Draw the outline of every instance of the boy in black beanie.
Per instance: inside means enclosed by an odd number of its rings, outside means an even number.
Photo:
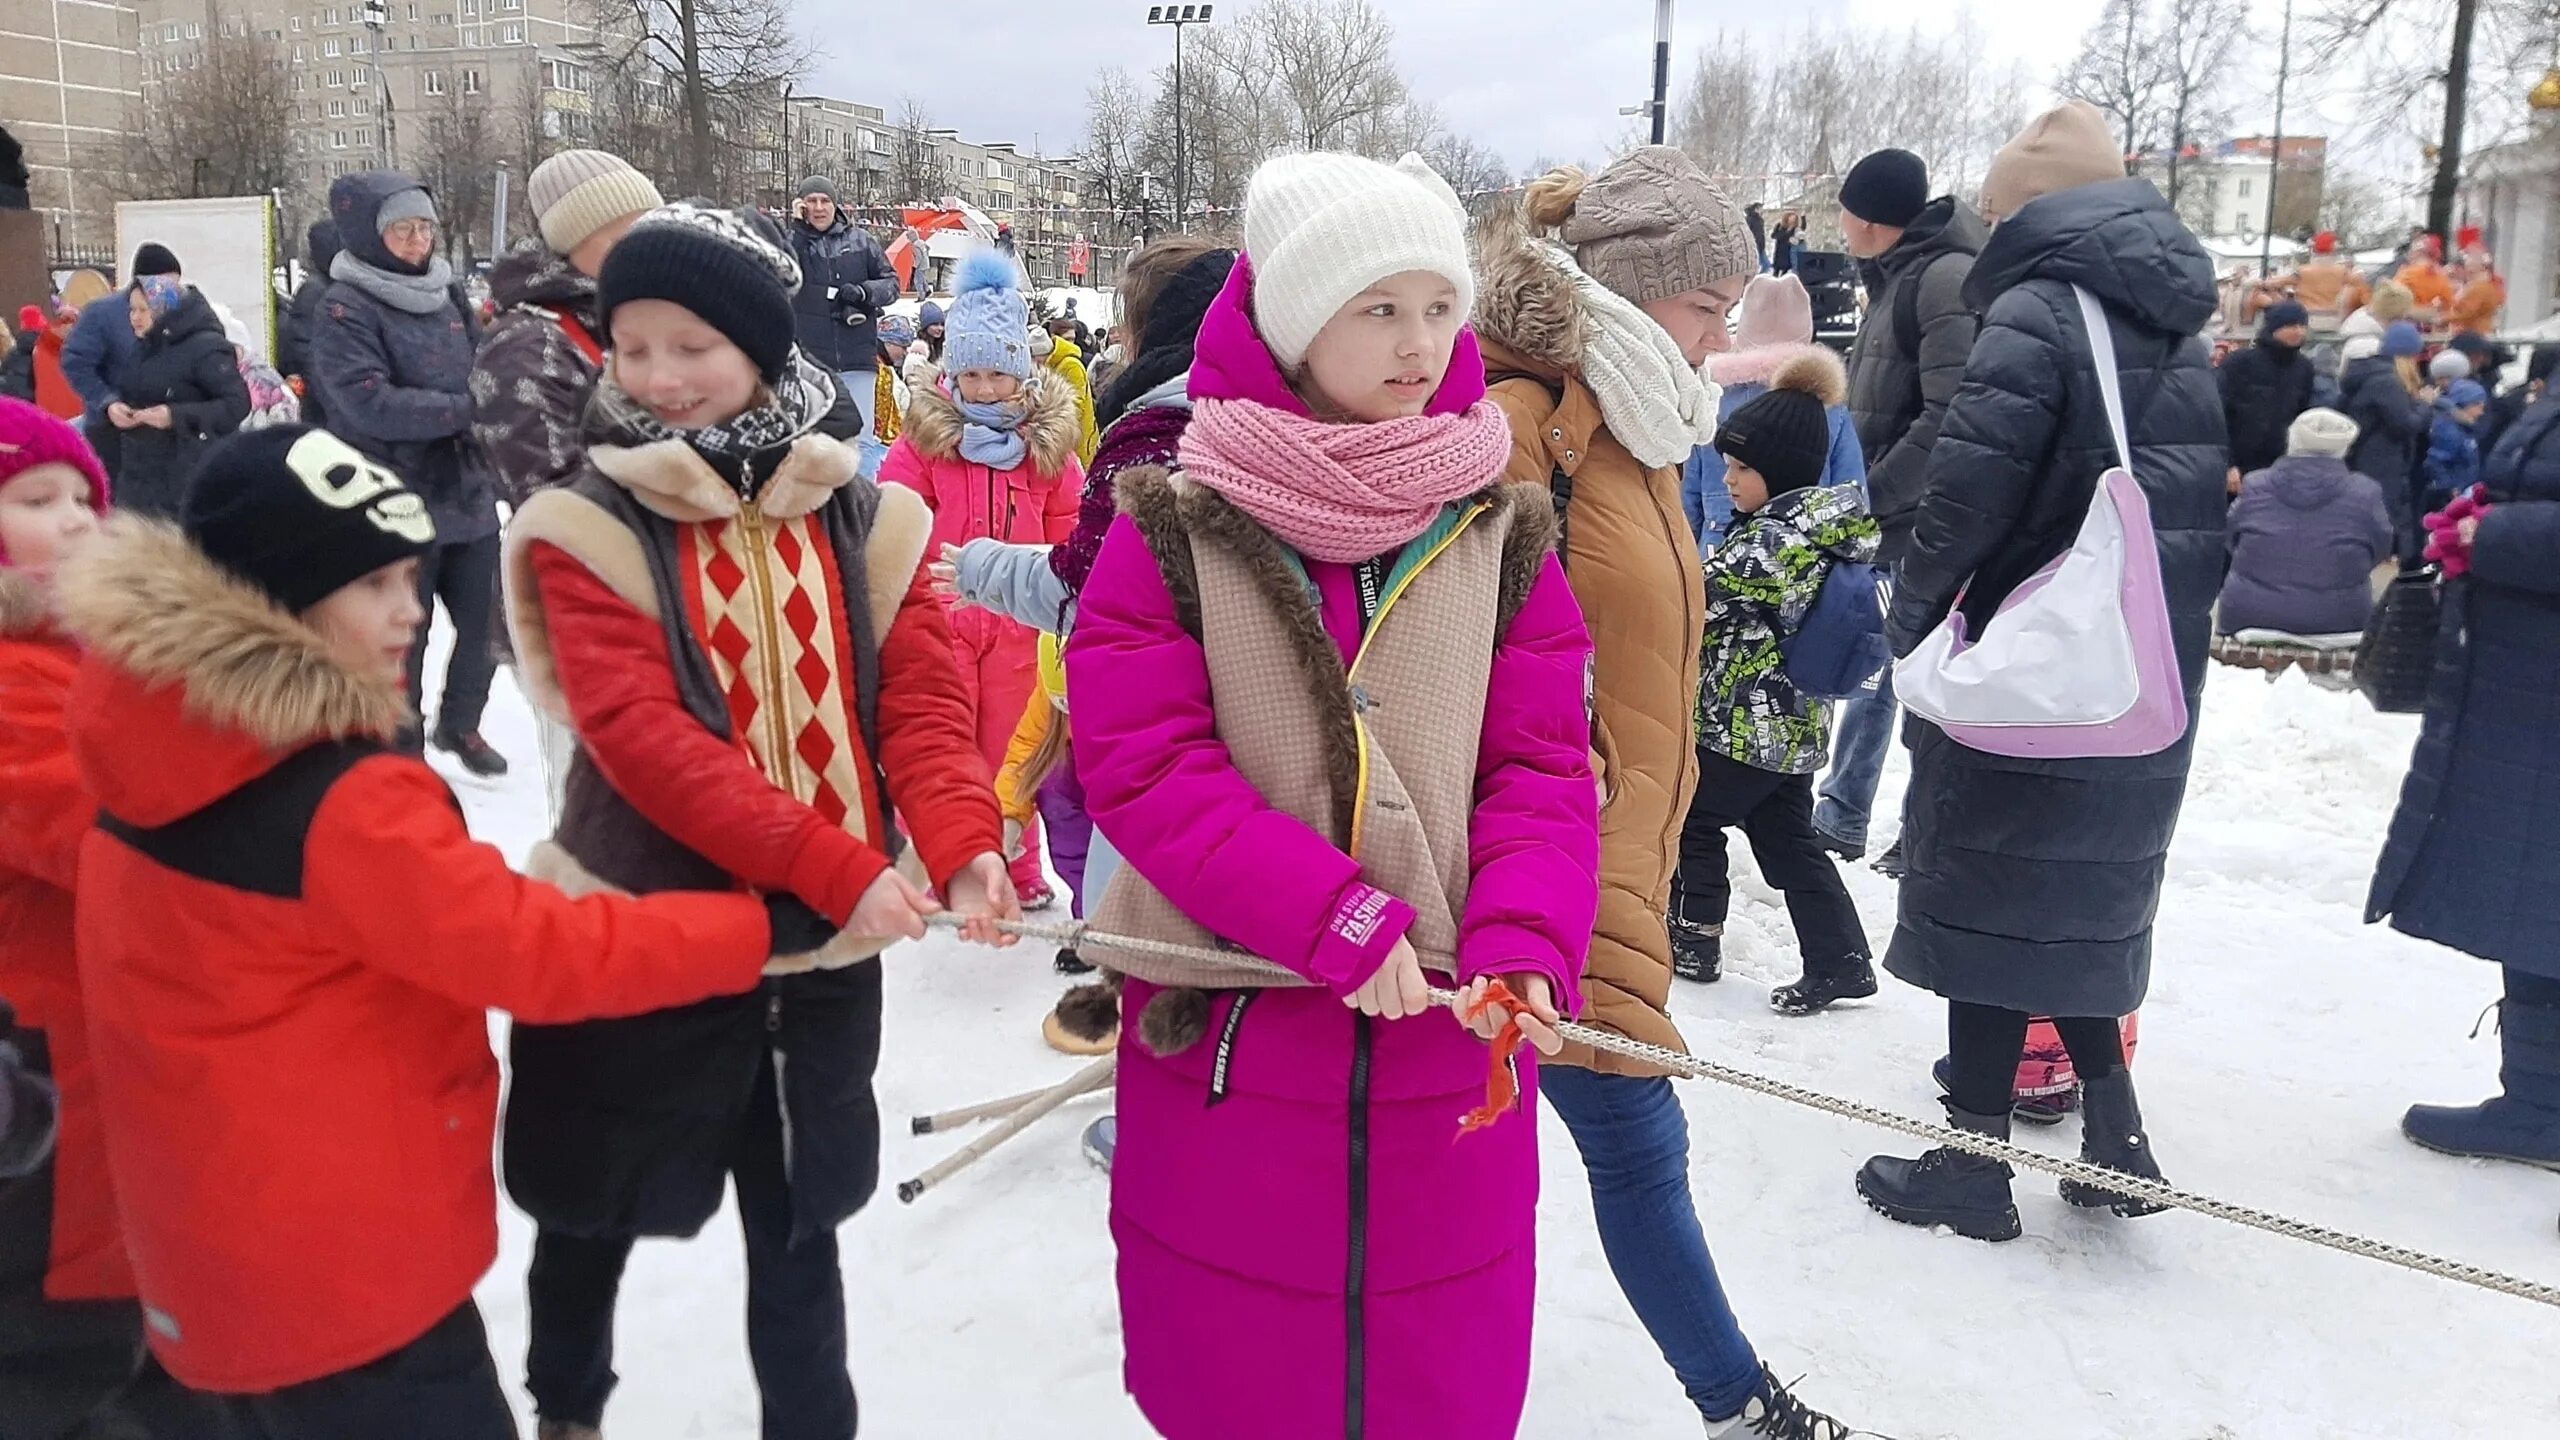
[[[384,1440],[513,1440],[517,1432],[471,1293],[496,1256],[496,1194],[490,1163],[500,1090],[486,1010],[537,1023],[626,1014],[755,988],[773,952],[767,902],[747,893],[569,899],[473,839],[445,782],[390,742],[412,711],[404,690],[407,647],[422,618],[414,571],[437,535],[422,499],[395,474],[327,431],[292,425],[241,433],[210,448],[182,504],[183,529],[133,516],[113,520],[58,576],[61,617],[87,653],[67,700],[71,748],[100,816],[80,849],[76,920],[105,1150],[154,1354],[246,1435]]]
[[[1828,714],[1825,702],[1802,694],[1786,674],[1785,644],[1801,629],[1837,563],[1873,564],[1880,533],[1856,488],[1821,486],[1831,442],[1826,407],[1842,401],[1846,378],[1836,356],[1817,348],[1779,367],[1768,390],[1723,420],[1712,443],[1723,456],[1737,517],[1725,543],[1704,561],[1708,600],[1697,727],[1702,777],[1682,834],[1678,893],[1671,918],[1677,970],[1686,978],[1712,981],[1720,971],[1722,929],[1730,903],[1725,830],[1743,828],[1766,881],[1785,893],[1805,967],[1804,979],[1773,991],[1771,1004],[1783,1014],[1812,1014],[1838,999],[1870,997],[1876,991],[1867,941],[1846,890],[1812,826],[1813,776],[1827,760]]]

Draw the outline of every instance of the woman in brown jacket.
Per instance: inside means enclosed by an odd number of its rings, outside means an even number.
[[[1528,188],[1525,213],[1493,216],[1479,229],[1477,329],[1492,390],[1514,433],[1508,480],[1551,485],[1559,505],[1566,570],[1594,637],[1594,739],[1604,784],[1600,917],[1584,980],[1592,1024],[1648,1043],[1686,1049],[1666,1010],[1672,970],[1666,920],[1681,830],[1697,779],[1694,716],[1705,608],[1699,555],[1680,500],[1680,464],[1714,432],[1716,392],[1696,367],[1730,343],[1726,317],[1759,265],[1742,213],[1679,150],[1640,148],[1595,177],[1555,170]],[[1542,1092],[1573,1134],[1589,1173],[1601,1241],[1626,1295],[1714,1435],[1837,1440],[1847,1429],[1799,1403],[1755,1355],[1728,1306],[1688,1191],[1686,1120],[1667,1077],[1617,1058],[1574,1047],[1541,1072]],[[1531,230],[1559,232],[1562,246]]]

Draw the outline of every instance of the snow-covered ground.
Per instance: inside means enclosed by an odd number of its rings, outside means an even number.
[[[1688,1086],[1696,1191],[1725,1281],[1754,1343],[1811,1400],[1859,1426],[1903,1440],[2049,1437],[2178,1440],[2560,1435],[2560,1313],[2181,1214],[2127,1222],[2070,1211],[2045,1181],[2020,1180],[2027,1238],[1999,1248],[1903,1228],[1870,1213],[1850,1188],[1856,1164],[1895,1138],[1736,1090]],[[2411,1100],[2471,1101],[2495,1089],[2494,1037],[2465,1038],[2497,987],[2493,967],[2359,923],[2366,883],[2415,732],[2414,720],[2376,716],[2357,698],[2226,669],[2211,682],[2199,759],[2159,921],[2156,974],[2137,1066],[2150,1127],[2168,1175],[2191,1188],[2560,1283],[2560,1179],[2421,1153],[2396,1134],[2398,1112]],[[1075,1134],[1103,1101],[1080,1101],[911,1208],[890,1192],[966,1137],[909,1138],[905,1117],[1036,1087],[1074,1068],[1040,1042],[1037,1023],[1060,988],[1043,949],[998,954],[942,939],[888,957],[888,1031],[879,1088],[887,1125],[882,1196],[843,1230],[857,1377],[868,1435],[1114,1439],[1148,1434],[1121,1390],[1104,1178],[1078,1157]],[[1762,1072],[1924,1116],[1936,1113],[1926,1068],[1942,1047],[1942,1011],[1933,998],[1889,980],[1877,1001],[1804,1021],[1773,1016],[1763,992],[1794,974],[1783,910],[1735,846],[1743,873],[1724,983],[1678,987],[1673,1002],[1695,1049]],[[1548,1125],[1536,1369],[1524,1436],[1694,1437],[1699,1424],[1605,1269],[1578,1161],[1560,1126]],[[647,1242],[632,1260],[621,1312],[613,1440],[707,1440],[755,1435],[757,1406],[742,1339],[742,1259],[733,1221],[722,1217],[693,1243]],[[475,830],[520,858],[544,820],[530,714],[503,679],[487,733],[519,766],[502,789],[462,787]],[[520,1372],[530,1227],[510,1212],[500,1262],[480,1291],[504,1371]],[[1879,944],[1893,922],[1891,886],[1860,866],[1849,882]],[[2025,1143],[2076,1150],[2075,1122]],[[1889,772],[1881,814],[1898,806],[1900,769]]]

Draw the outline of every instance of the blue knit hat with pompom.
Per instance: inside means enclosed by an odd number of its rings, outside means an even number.
[[[954,298],[948,306],[942,370],[951,376],[972,370],[995,371],[1028,380],[1033,362],[1027,342],[1028,310],[1022,287],[1022,275],[1011,257],[995,249],[973,251],[958,265],[954,280]]]

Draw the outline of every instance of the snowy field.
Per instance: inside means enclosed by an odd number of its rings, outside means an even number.
[[[1856,1165],[1895,1138],[1751,1094],[1685,1086],[1699,1201],[1727,1287],[1760,1352],[1822,1409],[1897,1440],[2257,1440],[2560,1435],[2560,1313],[2179,1213],[2126,1223],[2070,1211],[2045,1180],[2019,1180],[2027,1238],[1998,1248],[1899,1227],[1867,1211],[1850,1186]],[[2171,866],[2137,1068],[2152,1136],[2171,1179],[2209,1193],[2560,1283],[2560,1178],[2421,1153],[2395,1130],[2410,1101],[2474,1101],[2496,1088],[2494,1037],[2465,1038],[2497,990],[2494,967],[2359,923],[2365,887],[2417,726],[2300,681],[2218,669],[2202,713],[2203,745]],[[888,957],[888,1025],[879,1089],[887,1127],[882,1195],[843,1230],[857,1380],[869,1437],[1121,1439],[1149,1434],[1120,1388],[1106,1180],[1078,1156],[1076,1134],[1103,1101],[1080,1101],[910,1208],[891,1189],[966,1139],[907,1136],[906,1117],[1049,1084],[1075,1067],[1041,1043],[1037,1024],[1060,989],[1045,947],[998,954],[939,938]],[[1802,1021],[1774,1016],[1764,991],[1795,975],[1784,912],[1735,846],[1741,876],[1724,983],[1675,986],[1674,1005],[1694,1049],[1750,1069],[1920,1115],[1937,1114],[1927,1070],[1944,1037],[1938,1001],[1888,979],[1878,1000]],[[1543,1282],[1525,1437],[1695,1437],[1699,1422],[1618,1293],[1596,1242],[1580,1166],[1560,1125],[1544,1135]],[[742,1257],[733,1219],[723,1216],[693,1243],[646,1242],[633,1258],[621,1308],[612,1440],[747,1440],[758,1408],[742,1340]],[[504,788],[461,786],[475,831],[520,858],[544,825],[532,719],[503,677],[486,733],[518,766]],[[508,1211],[501,1259],[479,1294],[511,1384],[521,1371],[530,1226]],[[1893,922],[1892,887],[1861,865],[1848,878],[1879,949]],[[2076,1152],[2076,1120],[2023,1143]],[[1894,814],[1903,774],[1894,768],[1879,812]]]

